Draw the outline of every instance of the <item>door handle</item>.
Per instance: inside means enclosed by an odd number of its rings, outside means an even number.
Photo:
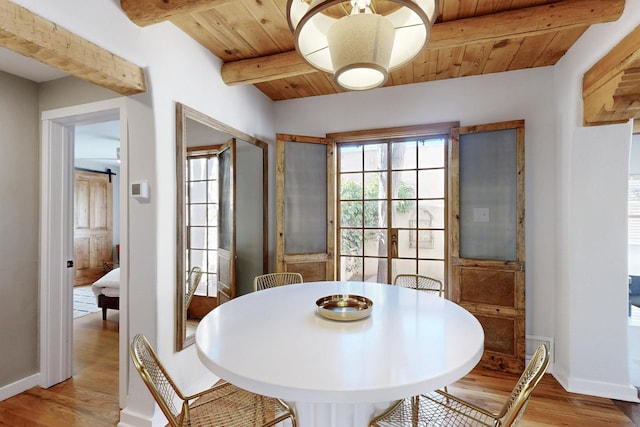
[[[390,229],[390,237],[391,249],[390,247],[391,254],[391,258],[398,258],[398,230],[397,228],[394,228]]]

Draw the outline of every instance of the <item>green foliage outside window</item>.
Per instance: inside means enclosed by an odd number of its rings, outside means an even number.
[[[386,202],[385,191],[380,191],[380,180],[374,180],[365,185],[364,192],[361,183],[354,181],[348,181],[341,183],[340,194],[340,200],[353,200],[353,203],[343,203],[341,209],[341,219],[340,224],[361,224],[363,220],[367,228],[377,226],[381,228],[387,228],[386,219],[386,210],[382,208],[385,203],[377,203],[381,198],[382,193],[382,200]],[[386,242],[380,236],[373,233],[367,233],[367,238],[365,239],[361,230],[349,229],[343,229],[340,237],[342,255],[363,255],[364,244],[376,238],[381,244],[386,246]],[[415,205],[415,189],[400,180],[397,192],[398,198],[403,199],[395,204],[397,213],[408,213]],[[349,273],[356,273],[362,270],[362,258],[356,257],[350,259],[344,269]]]

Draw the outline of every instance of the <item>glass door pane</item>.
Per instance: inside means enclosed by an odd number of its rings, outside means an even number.
[[[386,163],[388,144],[373,143],[371,144],[342,144],[339,148],[339,200],[338,204],[339,214],[339,256],[340,264],[339,279],[344,280],[360,280],[386,283],[387,279],[387,179]]]
[[[287,237],[284,241],[284,254],[290,254],[327,252],[327,228],[326,219],[327,215],[326,172],[327,155],[325,146],[320,144],[297,142],[285,142],[286,148],[284,154],[286,167],[284,171],[285,195],[284,230]]]
[[[392,229],[397,230],[397,257],[393,257],[391,274],[392,278],[401,273],[415,273],[429,276],[444,281],[444,264],[446,249],[445,220],[446,171],[445,166],[446,139],[442,137],[427,138],[393,143],[394,169],[391,173],[392,181],[392,197],[391,201]]]
[[[459,143],[460,233],[460,258],[468,258],[513,261],[517,259],[516,247],[517,215],[517,160],[516,128],[496,131],[460,135]]]

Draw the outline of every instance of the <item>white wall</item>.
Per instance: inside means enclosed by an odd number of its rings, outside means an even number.
[[[226,87],[220,77],[220,61],[171,24],[165,23],[143,28],[135,26],[120,9],[119,2],[112,0],[62,0],[54,3],[35,0],[19,0],[15,2],[136,64],[145,68],[148,90],[145,94],[129,97],[126,104],[129,136],[129,181],[149,180],[152,200],[147,205],[130,200],[129,217],[129,259],[122,261],[129,264],[129,337],[138,332],[146,333],[156,348],[161,358],[183,386],[192,385],[199,381],[211,384],[212,377],[199,362],[193,346],[179,353],[174,353],[175,327],[175,192],[175,102],[179,101],[243,132],[269,143],[274,139],[272,101],[253,87]],[[154,406],[150,395],[127,360],[123,360],[120,369],[130,369],[129,394],[121,419],[121,425],[150,425]],[[59,107],[51,98],[43,109]],[[157,416],[155,424],[164,425]]]
[[[553,99],[553,69],[548,67],[529,70],[387,88],[371,91],[276,102],[276,132],[318,136],[334,132],[456,121],[462,126],[525,119],[526,253],[527,333],[553,338],[555,321],[549,306],[553,304],[554,279],[557,262],[552,242],[556,233],[554,188],[556,184],[554,152],[556,145],[554,131],[556,119],[549,105]]]
[[[628,400],[637,399],[636,390],[630,386],[628,374],[626,317],[628,296],[627,279],[627,235],[626,202],[631,124],[591,127],[582,127],[582,75],[640,23],[640,1],[627,1],[623,16],[617,22],[592,26],[555,67],[555,86],[557,93],[555,105],[559,126],[557,132],[558,184],[556,197],[558,202],[558,237],[555,241],[560,261],[555,281],[558,285],[556,292],[556,377],[570,391]]]
[[[632,145],[630,159],[630,174],[640,174],[640,133],[632,135]]]
[[[209,372],[198,362],[194,346],[174,355],[175,262],[176,258],[175,243],[175,112],[174,102],[178,101],[204,113],[215,119],[266,142],[273,141],[274,135],[271,101],[253,87],[239,87],[231,88],[224,85],[219,76],[221,62],[170,24],[160,24],[142,30],[143,43],[140,47],[148,60],[148,83],[152,89],[150,98],[154,122],[154,134],[151,139],[141,138],[142,145],[135,147],[138,138],[130,137],[130,146],[136,149],[131,158],[130,180],[151,179],[152,206],[132,206],[131,218],[137,217],[132,208],[148,210],[157,225],[152,229],[138,235],[135,228],[131,228],[132,251],[148,251],[147,237],[149,233],[155,236],[154,255],[148,260],[155,264],[152,282],[156,294],[158,311],[155,324],[160,354],[183,386],[192,385],[197,378],[210,384]],[[129,115],[130,128],[135,125],[135,116]],[[132,318],[132,334],[136,333],[134,325],[142,325]],[[131,260],[132,271],[137,263]],[[139,283],[132,277],[131,283]],[[150,218],[145,214],[140,219]]]
[[[131,310],[130,336],[141,331],[153,336],[160,355],[182,387],[195,386],[198,381],[211,385],[211,375],[199,362],[193,346],[179,353],[174,353],[175,263],[176,258],[175,243],[176,206],[175,201],[175,101],[181,102],[252,136],[267,141],[273,141],[274,136],[271,101],[252,87],[228,88],[219,79],[220,62],[185,35],[170,24],[161,24],[141,30],[140,56],[148,60],[147,74],[150,93],[144,96],[134,110],[128,109],[130,133],[130,177],[132,181],[146,179],[150,180],[152,200],[148,206],[132,203],[130,217],[131,288],[141,286],[146,292],[137,289],[131,296],[133,306],[145,305],[158,307],[154,319],[140,311],[135,313]],[[138,392],[130,390],[128,406],[121,417],[121,424],[141,425],[137,415],[141,403],[148,400],[148,392]],[[138,114],[142,114],[153,128],[139,127]],[[132,378],[133,385],[138,391],[141,387],[138,378]],[[132,254],[138,254],[139,259],[134,259]],[[153,245],[148,244],[151,235]]]

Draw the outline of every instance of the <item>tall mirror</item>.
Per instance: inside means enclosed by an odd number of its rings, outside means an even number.
[[[267,271],[267,144],[228,126],[181,103],[176,103],[177,246],[176,351],[181,350],[194,342],[196,328],[200,319],[225,300],[253,291],[253,277]],[[220,230],[225,231],[221,239]]]

